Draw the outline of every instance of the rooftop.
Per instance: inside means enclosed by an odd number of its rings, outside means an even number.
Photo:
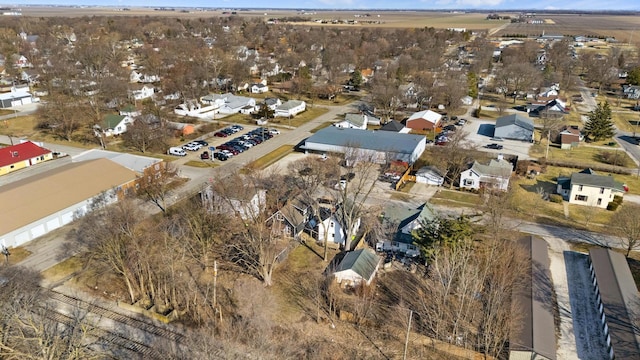
[[[41,147],[30,141],[11,146],[8,146],[0,149],[0,167],[2,167],[13,164],[47,154],[52,152],[49,150]]]
[[[306,140],[306,143],[317,143],[336,146],[351,146],[363,149],[400,153],[411,154],[420,143],[426,140],[423,135],[405,134],[387,131],[371,131],[358,129],[340,128],[330,126],[318,131]]]

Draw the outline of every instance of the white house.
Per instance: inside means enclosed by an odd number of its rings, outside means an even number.
[[[269,109],[275,111],[281,104],[282,106],[282,101],[278,98],[265,98],[264,103]]]
[[[110,136],[121,135],[127,131],[127,126],[134,122],[133,118],[127,115],[122,115],[110,114],[105,116],[102,123],[100,127],[105,136],[109,137]]]
[[[254,191],[249,191],[246,187],[241,184],[234,190],[237,190],[235,195],[224,198],[218,195],[210,184],[208,184],[200,193],[201,199],[203,204],[210,212],[215,213],[234,212],[238,214],[242,219],[249,220],[256,217],[264,208],[266,203],[266,191],[261,189]]]
[[[420,254],[418,247],[414,244],[413,233],[417,230],[421,228],[423,222],[429,221],[435,219],[435,213],[432,208],[424,204],[416,208],[405,207],[394,203],[389,203],[383,210],[381,217],[384,227],[394,231],[391,238],[383,238],[377,241],[376,246],[376,251],[390,251],[402,253],[407,256],[414,257]]]
[[[324,243],[325,239],[330,245],[339,246],[345,244],[344,226],[340,222],[336,213],[327,208],[321,207],[319,213],[320,220],[316,219],[312,220],[310,224],[312,228],[317,226],[318,241]],[[355,236],[360,227],[361,220],[359,217],[353,224],[351,233],[353,238]]]
[[[487,188],[505,191],[508,189],[509,181],[513,168],[512,164],[509,162],[504,160],[500,154],[497,160],[492,159],[487,166],[474,161],[473,165],[468,169],[462,172],[460,176],[460,187],[463,188],[477,190],[481,188]]]
[[[360,249],[354,251],[348,252],[340,262],[336,268],[333,274],[337,282],[344,286],[357,286],[363,283],[367,285],[370,285],[379,267],[381,260],[381,258],[369,249]]]
[[[256,83],[251,85],[250,85],[249,89],[251,93],[257,94],[261,93],[265,93],[269,91],[269,87],[265,84],[260,83]]]
[[[141,85],[137,84],[131,84],[129,92],[130,97],[135,100],[138,101],[154,97],[155,92],[155,88],[153,86],[146,84]]]
[[[284,103],[276,108],[274,116],[279,117],[291,117],[297,115],[297,114],[306,110],[306,104],[304,101],[296,100],[289,100]]]
[[[256,105],[255,99],[246,97],[238,96],[229,93],[223,94],[210,94],[200,98],[200,101],[204,104],[216,107],[219,109],[218,112],[224,114],[229,114],[240,113],[242,109],[248,106],[255,107]]]
[[[611,176],[598,175],[591,169],[585,169],[578,173],[574,173],[569,177],[558,177],[556,191],[572,204],[598,207],[606,209],[608,204],[613,200],[615,195],[623,196],[627,189],[625,185],[617,181]]]
[[[367,115],[361,114],[346,114],[344,120],[334,123],[333,126],[340,128],[349,128],[367,130],[368,119]]]

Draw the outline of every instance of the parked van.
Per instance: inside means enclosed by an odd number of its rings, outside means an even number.
[[[182,156],[186,156],[187,154],[185,150],[179,147],[172,147],[168,150],[168,154],[171,155]]]

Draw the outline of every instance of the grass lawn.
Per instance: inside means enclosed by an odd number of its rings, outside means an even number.
[[[480,197],[476,194],[467,192],[445,189],[441,189],[431,198],[430,202],[437,204],[455,206],[463,206],[474,207],[478,205],[480,201]]]
[[[220,165],[216,163],[209,160],[192,160],[187,162],[183,165],[190,166],[200,168],[214,168],[219,166]]]
[[[314,133],[322,129],[327,127],[332,126],[333,122],[324,122],[310,131],[312,133]]]
[[[15,118],[0,121],[0,133],[5,135],[9,135],[19,137],[27,137],[32,138],[40,132],[35,129],[37,122],[37,118],[33,115],[26,116],[22,116]]]
[[[31,252],[22,247],[15,247],[17,248],[13,248],[9,249],[10,255],[8,261],[9,265],[17,264],[18,263],[26,258],[30,255],[31,255]],[[1,261],[5,262],[5,259],[1,259]],[[1,257],[4,258],[4,256]]]
[[[67,277],[73,274],[82,269],[82,259],[78,257],[73,256],[55,265],[50,268],[43,271],[42,274],[43,278],[52,282],[56,282],[62,280]]]
[[[297,115],[291,119],[284,118],[280,117],[272,119],[268,122],[275,124],[278,124],[296,127],[300,126],[328,112],[328,109],[323,107],[308,107],[305,111]]]
[[[621,131],[632,132],[640,130],[640,114],[636,113],[637,114],[627,113],[617,113],[613,112],[612,115],[612,119],[616,125]]]
[[[283,145],[275,150],[255,160],[248,164],[247,164],[246,168],[259,169],[264,169],[270,165],[283,158],[287,155],[293,151],[293,147],[289,145]]]
[[[628,167],[634,165],[633,161],[626,152],[618,150],[618,146],[612,146],[611,149],[604,149],[583,144],[581,144],[577,147],[572,149],[563,150],[556,145],[549,146],[548,159],[562,161],[579,165],[583,164],[585,168],[594,163],[602,165],[610,165],[601,159],[601,155],[608,152],[618,156],[617,163],[618,166],[624,165]],[[530,154],[533,157],[544,157],[546,153],[546,139],[543,139],[540,144],[535,145],[531,147]]]

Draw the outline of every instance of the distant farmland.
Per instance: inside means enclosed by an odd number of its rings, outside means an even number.
[[[542,24],[513,23],[508,25],[496,33],[495,36],[512,35],[516,34],[527,35],[539,35],[543,33],[549,35],[582,35],[600,37],[614,37],[621,42],[627,42],[631,40],[640,40],[640,33],[634,34],[640,27],[640,17],[636,16],[620,15],[563,14],[559,15],[553,14],[541,14],[536,18],[551,21],[546,21]]]

